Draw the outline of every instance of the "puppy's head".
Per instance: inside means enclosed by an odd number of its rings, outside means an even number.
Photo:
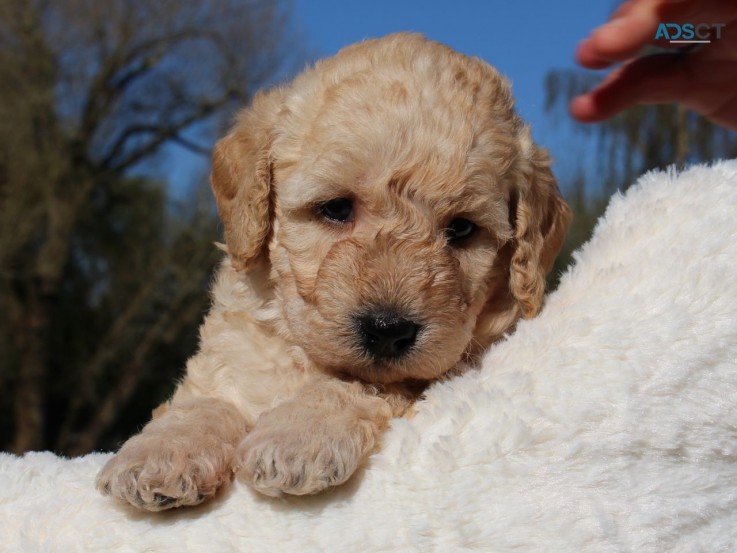
[[[241,272],[268,270],[270,290],[283,323],[280,331],[323,371],[348,374],[374,383],[436,378],[502,335],[520,316],[533,317],[542,305],[546,275],[562,243],[569,220],[569,210],[560,197],[546,152],[536,147],[514,111],[508,83],[491,67],[415,35],[395,35],[351,46],[306,72],[288,86],[259,95],[214,152],[212,180],[232,264]]]

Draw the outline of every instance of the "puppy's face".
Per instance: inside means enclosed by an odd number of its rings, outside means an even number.
[[[506,331],[520,315],[533,316],[541,304],[545,274],[561,242],[569,218],[541,151],[537,150],[514,113],[507,84],[491,67],[416,36],[396,35],[351,47],[298,78],[291,86],[260,96],[215,151],[212,180],[234,265],[245,272],[265,262],[283,323],[282,332],[321,369],[379,383],[438,377]]]

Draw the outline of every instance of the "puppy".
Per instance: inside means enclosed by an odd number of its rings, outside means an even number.
[[[128,440],[97,476],[98,490],[150,511],[201,503],[236,476],[264,495],[311,494],[346,481],[377,445],[391,418],[404,415],[428,383],[460,372],[523,317],[533,317],[542,305],[546,275],[563,241],[570,217],[550,170],[548,155],[532,143],[529,131],[515,113],[508,83],[493,67],[417,35],[398,34],[353,45],[306,71],[290,84],[258,95],[214,150],[211,181],[224,229],[227,254],[214,280],[212,307],[200,330],[200,350],[188,363],[186,376],[168,402],[156,409],[144,431]]]

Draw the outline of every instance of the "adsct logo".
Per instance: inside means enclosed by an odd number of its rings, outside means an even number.
[[[709,43],[713,40],[721,39],[722,34],[722,30],[726,27],[725,23],[706,24],[706,23],[695,24],[689,23],[684,24],[668,23],[660,23],[656,32],[655,39],[667,39],[669,43],[696,44]]]

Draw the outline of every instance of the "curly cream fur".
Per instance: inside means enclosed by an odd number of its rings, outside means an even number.
[[[416,35],[400,34],[355,45],[307,70],[290,85],[259,94],[215,148],[211,180],[224,226],[228,252],[213,286],[213,305],[202,327],[200,352],[187,363],[187,374],[167,406],[107,464],[97,480],[100,490],[149,510],[199,503],[228,482],[232,472],[266,495],[314,493],[345,481],[377,445],[390,417],[404,414],[428,382],[458,373],[487,346],[511,329],[520,316],[534,316],[542,304],[545,276],[568,228],[569,212],[557,190],[546,153],[532,143],[528,130],[515,113],[509,87],[501,75],[483,61],[465,56]],[[422,329],[410,354],[396,359],[378,360],[366,354],[356,337],[355,317],[367,307],[391,305],[421,322]],[[354,211],[352,221],[338,225],[319,217],[316,206],[336,198],[351,198]],[[458,216],[474,221],[478,230],[463,247],[450,246],[444,229]]]

